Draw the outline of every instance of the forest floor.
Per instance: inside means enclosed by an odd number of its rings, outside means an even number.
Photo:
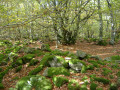
[[[55,42],[51,42],[53,43],[48,43],[50,44],[50,48],[53,50],[55,49],[59,49],[65,51],[70,51],[76,53],[77,50],[81,50],[89,54],[94,55],[98,55],[103,59],[110,56],[116,55],[120,55],[120,45],[119,43],[113,46],[112,45],[102,46],[96,45],[93,43],[82,42],[78,42],[74,45],[58,45],[58,48],[56,48],[56,46]],[[15,74],[15,69],[10,70],[8,73],[8,74],[5,75],[3,79],[3,84],[5,87],[5,89],[3,90],[8,90],[8,88],[13,87],[15,87],[15,85],[18,80],[15,79],[15,77],[19,77],[20,78],[26,76],[29,72],[30,71],[39,66],[39,64],[38,64],[35,66],[26,67],[26,65],[23,65],[22,70],[20,72],[16,73]],[[89,71],[85,74],[72,74],[68,77],[66,78],[72,79],[74,75],[75,76],[81,76],[81,78],[85,76],[86,74],[87,76],[91,73],[96,74],[98,76],[104,77],[100,74],[101,70],[100,68],[99,74],[96,70],[95,68],[94,72]],[[35,48],[35,47],[40,48],[41,46],[42,45],[38,42],[36,42],[33,44],[28,45],[28,47]],[[67,90],[67,86],[66,84],[64,85],[60,88],[54,87],[53,90]],[[114,73],[118,72],[117,70],[113,70],[112,68],[110,69],[114,71],[113,72],[113,75],[115,75],[114,79],[110,81],[115,82],[116,82],[117,78],[115,74]],[[102,89],[107,90],[108,90],[109,85],[108,87],[108,85],[106,86],[99,83],[97,84],[100,84],[101,87],[105,87]],[[41,74],[41,76],[46,67],[40,72],[38,73]],[[40,60],[43,57],[39,57]],[[108,65],[104,66],[107,67],[107,66]],[[103,66],[100,67],[103,68]],[[106,76],[105,78],[107,78]]]
[[[94,55],[98,55],[103,59],[107,57],[109,57],[115,55],[120,55],[120,43],[117,44],[113,46],[112,45],[102,46],[97,45],[94,43],[90,43],[83,41],[85,42],[78,42],[74,45],[58,45],[58,49],[65,51],[70,51],[75,53],[77,50],[81,50],[89,54]],[[53,49],[51,50],[56,49],[56,47],[55,43],[50,43],[51,49]]]

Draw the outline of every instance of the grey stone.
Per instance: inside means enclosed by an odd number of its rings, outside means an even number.
[[[102,58],[100,56],[96,55],[95,56],[91,56],[90,58],[94,58],[98,60],[102,60]]]
[[[103,60],[110,61],[112,60],[111,57],[107,57]]]
[[[77,50],[76,54],[79,59],[83,59],[88,55],[86,53],[80,50]]]

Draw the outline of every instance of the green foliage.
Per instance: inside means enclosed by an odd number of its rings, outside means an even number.
[[[32,90],[32,88],[35,88],[35,90],[42,90],[40,89],[47,90],[52,90],[52,85],[50,81],[43,76],[37,75],[39,76],[27,76],[20,79],[17,83],[15,89],[20,90]]]
[[[11,64],[13,68],[23,64],[23,61],[21,57],[19,58],[14,62]]]
[[[69,76],[70,74],[68,70],[63,67],[49,67],[48,69],[47,67],[46,74],[47,72],[46,76],[51,77],[53,77],[55,75],[62,75]]]
[[[21,65],[16,68],[16,72],[18,72],[22,69],[22,65]]]
[[[63,77],[58,77],[54,76],[53,79],[52,79],[54,84],[58,87],[60,87],[64,84],[69,82],[69,80],[67,78]]]
[[[98,85],[94,83],[91,83],[90,88],[90,90],[96,90],[96,89]]]
[[[120,71],[118,71],[116,75],[119,77],[120,77]]]
[[[96,81],[100,82],[104,84],[109,84],[110,82],[110,80],[99,77],[94,77],[94,81]]]
[[[70,52],[67,56],[67,57],[71,57],[73,59],[77,59],[78,58],[75,54]]]
[[[68,90],[80,90],[80,86],[76,80],[72,79],[69,83],[68,86]]]
[[[111,83],[110,86],[109,90],[118,90],[117,85],[113,83]]]
[[[33,66],[37,64],[39,61],[35,59],[32,59],[29,64],[29,66]]]
[[[114,76],[113,75],[109,75],[110,79],[114,79]]]
[[[101,40],[100,42],[99,40],[97,44],[101,46],[105,46],[109,43],[105,40]]]
[[[0,83],[0,89],[4,89],[4,87],[2,83]]]

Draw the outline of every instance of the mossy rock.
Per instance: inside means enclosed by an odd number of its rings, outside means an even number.
[[[98,77],[94,77],[94,81],[96,81],[100,82],[104,84],[109,84],[110,82],[110,80],[104,78]]]
[[[116,84],[115,83],[111,83],[110,86],[109,90],[118,90],[118,88]]]
[[[50,46],[47,44],[42,44],[41,49],[43,51],[51,51]]]
[[[33,66],[37,64],[39,61],[40,60],[32,59],[29,64],[29,66]]]
[[[69,76],[70,74],[68,70],[63,67],[50,67],[46,69],[43,74],[44,76],[53,77],[55,75],[62,75]]]
[[[46,66],[50,66],[49,63],[49,61],[53,60],[54,56],[55,55],[45,55],[40,62],[40,65],[36,68],[31,71],[30,71],[28,75],[35,75],[39,72]]]
[[[85,62],[78,59],[72,59],[70,60],[69,61],[69,67],[74,70],[78,72],[80,72],[81,70],[82,73],[85,72],[86,68],[86,66]]]
[[[69,52],[69,55],[68,53],[67,57],[71,57],[73,59],[78,59],[78,57],[76,56],[77,55],[71,52]]]
[[[90,90],[96,90],[96,89],[98,85],[94,83],[91,83],[90,88]]]
[[[52,85],[50,81],[43,76],[37,75],[39,76],[27,76],[20,79],[17,83],[15,89],[20,90],[33,90],[31,89],[40,90],[52,90]]]
[[[26,54],[28,55],[24,55],[22,58],[24,64],[31,61],[35,56],[34,54]]]
[[[52,82],[56,85],[54,86],[60,87],[64,84],[69,82],[69,80],[67,78],[63,77],[58,77],[54,76],[52,80],[54,81]]]
[[[103,59],[99,56],[98,55],[94,56],[91,56],[89,57],[97,60],[101,60]]]
[[[16,68],[16,72],[18,72],[22,69],[22,65],[21,65]]]
[[[77,50],[76,55],[80,60],[86,59],[88,56],[89,55],[84,52],[80,50]]]
[[[68,90],[80,90],[80,86],[76,80],[72,79],[68,84]]]

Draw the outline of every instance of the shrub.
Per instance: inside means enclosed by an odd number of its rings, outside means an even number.
[[[91,83],[90,88],[90,90],[96,90],[96,89],[98,85],[94,83]]]
[[[104,84],[109,84],[110,82],[111,81],[100,77],[94,77],[94,81],[96,81],[100,82]]]
[[[80,86],[76,80],[72,79],[69,83],[68,86],[68,90],[80,90]]]
[[[58,87],[60,87],[64,84],[69,82],[70,81],[66,78],[62,77],[58,77],[54,76],[53,79],[53,83]]]
[[[22,65],[21,65],[16,68],[16,72],[18,72],[22,69]]]
[[[102,41],[98,41],[97,45],[104,46],[105,46],[109,43],[105,40],[100,40]]]

